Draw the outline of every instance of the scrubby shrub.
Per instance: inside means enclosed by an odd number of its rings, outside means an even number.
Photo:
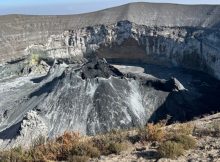
[[[120,152],[125,150],[127,145],[125,144],[127,143],[121,142],[117,142],[109,140],[110,141],[105,141],[104,139],[100,138],[95,138],[97,139],[93,139],[93,142],[94,144],[99,150],[102,155],[117,154],[121,153]]]
[[[64,134],[56,138],[56,142],[67,144],[70,142],[74,142],[79,140],[80,136],[80,134],[76,132],[68,132],[66,131],[63,133]]]
[[[118,154],[123,151],[127,149],[127,145],[129,145],[125,142],[121,142],[109,141],[108,142],[103,140],[104,139],[94,139],[93,141],[95,146],[99,149],[102,155],[117,154]]]
[[[42,145],[34,147],[31,148],[28,152],[29,156],[34,160],[32,161],[41,161],[52,160],[56,160],[57,157],[56,154],[57,151],[51,151],[52,150],[54,150],[54,146],[50,148],[52,149],[50,150],[49,148],[49,144],[45,145]]]
[[[38,65],[40,63],[41,59],[40,55],[38,54],[31,54],[30,59],[30,60],[29,64],[32,65]]]
[[[106,151],[106,147],[109,141],[105,140],[105,138],[101,137],[94,137],[92,140],[92,141],[94,145],[95,146],[100,150],[101,154],[106,155],[107,155]]]
[[[118,154],[122,151],[123,151],[127,148],[127,144],[128,145],[126,141],[127,141],[127,133],[122,131],[112,131],[110,132],[93,138],[92,141],[95,147],[97,147],[100,151],[102,155],[117,154]]]
[[[182,155],[183,155],[184,151],[183,145],[181,143],[177,143],[174,141],[166,141],[162,143],[161,144],[158,149],[158,152],[161,157],[170,158],[176,158]]]
[[[196,140],[192,137],[188,135],[182,134],[178,135],[174,135],[172,139],[173,142],[174,140],[174,142],[182,144],[183,148],[184,149],[186,150],[195,148],[196,146]]]
[[[113,130],[115,129],[112,130],[109,132],[105,134],[103,134],[103,138],[104,136],[105,138],[106,139],[117,142],[122,142],[127,140],[128,139],[128,135],[127,131],[121,130]]]
[[[47,141],[47,143],[41,144],[45,141],[41,138],[40,137],[39,141],[35,142],[29,151],[30,156],[36,161],[51,160],[67,160],[68,157],[70,153],[71,148],[79,142],[80,137],[79,133],[68,132],[64,132],[64,134],[60,136],[53,140]]]
[[[85,156],[93,158],[101,156],[100,155],[100,151],[97,149],[99,148],[97,148],[92,145],[92,143],[87,142],[83,143],[85,142],[79,142],[79,143],[74,145],[71,149],[70,151],[70,155],[79,156]]]
[[[108,150],[106,150],[107,154],[119,154],[123,151],[126,150],[127,146],[127,144],[123,142],[122,143],[116,142],[113,142],[109,143],[106,149]]]
[[[138,135],[141,141],[156,141],[160,142],[164,140],[165,140],[166,132],[163,127],[164,127],[164,123],[160,123],[154,124],[150,123],[146,125],[146,127],[139,130]]]
[[[5,162],[24,162],[31,161],[32,159],[20,145],[19,147],[17,147],[13,148],[9,151],[0,152],[0,161]]]
[[[146,128],[147,127],[142,127],[144,128],[139,128],[138,130],[137,139],[138,137],[137,141],[139,141],[144,142],[148,140],[148,132]]]
[[[22,161],[42,161],[42,162],[50,160],[53,161],[86,161],[90,158],[95,158],[101,155],[118,154],[122,151],[127,148],[126,142],[127,134],[120,131],[112,131],[112,132],[94,137],[90,138],[84,138],[79,135],[79,133],[66,132],[62,135],[52,140],[45,140],[45,137],[40,136],[40,137],[33,141],[31,148],[25,151],[20,147],[11,150],[7,152],[7,150],[0,154],[0,161],[14,161],[18,162]]]
[[[179,124],[178,126],[168,129],[169,133],[165,134],[168,135],[164,138],[167,140],[159,145],[158,151],[161,157],[172,158],[176,158],[179,156],[183,155],[185,149],[186,150],[192,149],[196,147],[196,140],[190,135],[193,133],[194,127],[190,124]]]
[[[164,125],[163,123],[159,123],[157,124],[147,124],[148,140],[151,141],[159,141],[159,142],[164,140],[164,138],[166,134],[164,128],[163,130]]]

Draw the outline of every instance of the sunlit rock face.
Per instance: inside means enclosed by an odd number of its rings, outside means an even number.
[[[68,58],[89,54],[95,51],[100,53],[101,57],[107,57],[113,59],[123,58],[125,60],[134,61],[139,60],[152,63],[177,65],[204,71],[219,79],[219,46],[220,38],[219,34],[220,18],[220,7],[217,5],[197,5],[193,6],[169,4],[136,3],[129,4],[97,12],[87,14],[60,16],[35,16],[9,15],[0,17],[0,27],[1,31],[0,40],[0,58],[2,62],[28,54],[28,48],[37,45],[42,47],[45,52],[55,57]]]
[[[136,63],[146,63],[170,66],[178,66],[205,72],[210,74],[216,78],[220,78],[220,56],[219,54],[220,50],[218,45],[220,42],[220,35],[218,29],[210,29],[191,27],[151,27],[135,24],[128,21],[121,21],[113,25],[99,25],[91,27],[88,27],[77,30],[69,30],[60,35],[52,35],[45,46],[32,46],[26,51],[32,53],[37,51],[53,58],[69,58],[67,59],[76,58],[89,57],[95,53],[98,57],[105,58],[109,61],[113,62]]]

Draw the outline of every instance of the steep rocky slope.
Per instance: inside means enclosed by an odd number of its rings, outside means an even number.
[[[92,135],[103,132],[107,132],[113,129],[118,129],[144,126],[148,121],[155,122],[163,119],[170,115],[171,117],[170,122],[175,121],[184,121],[209,112],[219,110],[218,94],[220,87],[219,81],[204,77],[207,75],[203,74],[195,76],[186,71],[177,71],[183,78],[179,78],[186,84],[187,89],[175,78],[168,78],[170,80],[160,79],[148,74],[122,73],[117,69],[107,63],[106,60],[94,59],[83,64],[68,64],[56,62],[51,66],[42,61],[37,65],[31,65],[25,60],[6,66],[2,69],[0,84],[0,117],[0,142],[1,148],[6,148],[23,143],[25,140],[25,146],[28,146],[36,138],[41,135],[47,136],[51,138],[63,133],[65,131],[78,131],[82,134]],[[165,74],[176,73],[170,69]],[[48,72],[48,65],[50,68]]]
[[[4,140],[3,145],[6,146],[11,139],[16,139],[16,142],[21,143],[24,139],[28,145],[27,139],[31,139],[35,138],[41,134],[51,137],[53,137],[67,130],[71,130],[78,131],[83,134],[95,134],[108,131],[114,128],[127,128],[135,126],[142,126],[150,119],[151,115],[163,102],[171,91],[185,90],[177,80],[170,81],[160,80],[156,78],[147,76],[143,76],[142,80],[126,77],[118,70],[101,60],[90,62],[82,66],[76,65],[54,64],[47,75],[35,79],[36,76],[23,77],[5,80],[0,84],[1,89],[0,96],[2,98],[0,108],[1,115],[0,128],[0,138]],[[20,135],[22,139],[16,137]]]

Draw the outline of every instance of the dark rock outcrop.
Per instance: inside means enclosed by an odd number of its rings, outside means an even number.
[[[82,79],[94,78],[98,77],[107,78],[107,79],[112,76],[118,77],[122,77],[124,76],[119,70],[108,64],[107,64],[106,60],[102,59],[104,60],[97,59],[93,59],[93,60],[87,63],[82,67],[82,71],[81,74]]]

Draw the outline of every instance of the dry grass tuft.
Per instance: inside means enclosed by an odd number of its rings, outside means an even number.
[[[18,162],[23,161],[65,161],[71,161],[82,162],[87,161],[91,158],[96,158],[102,155],[119,154],[123,151],[129,148],[130,140],[137,139],[136,142],[151,142],[157,145],[153,146],[158,148],[158,152],[162,157],[175,158],[183,154],[184,150],[193,149],[196,145],[196,141],[191,135],[194,128],[192,125],[186,124],[179,124],[175,127],[172,127],[166,130],[164,121],[156,124],[148,124],[142,129],[135,133],[129,133],[129,131],[122,131],[114,130],[108,133],[88,138],[82,137],[79,133],[69,132],[64,132],[64,134],[52,140],[49,140],[44,137],[40,137],[35,140],[29,150],[24,150],[20,147],[6,151],[0,153],[0,161],[4,161],[9,162],[14,161]],[[213,130],[219,131],[219,128],[213,126]]]
[[[182,144],[183,148],[183,149],[187,150],[192,149],[196,147],[196,141],[193,137],[188,135],[181,134],[179,135],[174,135],[171,140],[177,143]]]
[[[183,155],[185,150],[187,150],[192,149],[196,147],[196,141],[192,136],[194,129],[194,125],[193,125],[189,123],[186,123],[182,124],[178,124],[166,130],[167,131],[165,137],[166,141],[162,143],[160,143],[160,145],[158,149],[158,151],[161,157],[170,158],[176,158],[179,156]]]
[[[99,157],[100,156],[100,152],[98,148],[94,147],[92,142],[80,142],[76,144],[71,148],[69,155],[70,153],[70,156],[85,156],[93,158]]]
[[[98,136],[93,138],[92,141],[94,144],[100,151],[102,155],[117,154],[118,154],[123,151],[127,149],[128,143],[128,136],[127,132],[123,131],[118,131],[114,130],[106,134]]]
[[[123,150],[127,149],[127,133],[123,131],[112,131],[112,132],[94,137],[88,138],[81,137],[79,133],[68,132],[64,132],[64,134],[52,140],[46,140],[45,137],[40,137],[33,141],[33,143],[29,150],[24,150],[20,147],[12,149],[9,151],[5,151],[0,154],[0,161],[10,162],[13,161],[19,162],[32,161],[38,161],[42,162],[47,161],[74,161],[79,162],[88,161],[89,158],[96,158],[101,155],[118,154]]]
[[[182,145],[182,144],[174,142],[175,141],[167,141],[163,143],[159,146],[158,151],[158,152],[161,157],[170,158],[176,158],[184,154],[184,149]]]

